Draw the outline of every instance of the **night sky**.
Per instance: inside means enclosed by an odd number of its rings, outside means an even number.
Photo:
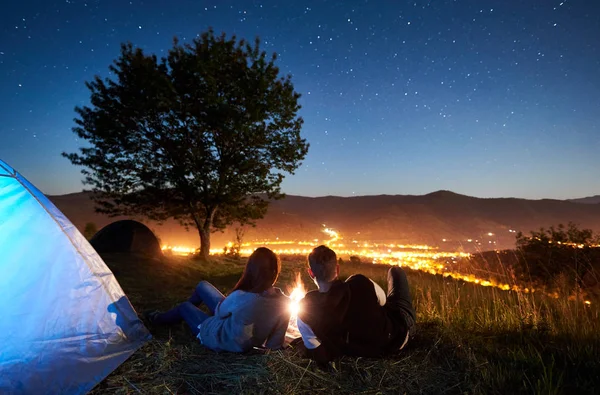
[[[109,64],[119,55],[119,43],[126,41],[160,55],[170,48],[174,35],[188,41],[209,27],[248,39],[260,36],[265,50],[278,53],[281,72],[291,73],[297,91],[302,94],[303,135],[312,145],[302,167],[282,184],[285,193],[312,196],[331,195],[422,194],[442,189],[480,197],[570,198],[600,194],[600,1],[593,0],[345,1],[222,1],[26,0],[6,3],[0,14],[0,156],[48,194],[60,194],[82,190],[80,170],[59,154],[63,151],[73,152],[82,144],[72,132],[75,105],[86,105],[90,95],[84,84],[96,74],[107,77]]]

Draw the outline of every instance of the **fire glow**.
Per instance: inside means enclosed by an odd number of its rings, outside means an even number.
[[[300,309],[299,303],[301,299],[303,299],[306,293],[306,290],[302,281],[300,273],[297,273],[294,285],[294,287],[289,296],[291,301],[290,306],[291,315],[295,323],[296,318],[299,313]]]
[[[296,338],[300,336],[297,324],[297,318],[300,311],[300,302],[304,297],[306,293],[306,290],[302,281],[301,274],[297,272],[296,276],[292,291],[291,291],[289,296],[290,300],[290,318],[288,327],[287,332],[287,336],[292,338]]]

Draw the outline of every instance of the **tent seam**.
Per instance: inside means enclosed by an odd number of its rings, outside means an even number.
[[[10,167],[8,168],[2,165],[2,163],[5,163],[7,166],[9,165],[4,162],[3,162],[0,159],[0,167],[3,169],[10,175],[12,174],[12,177],[16,177],[16,173],[17,173],[15,169],[10,168]],[[3,174],[2,176],[4,176]]]

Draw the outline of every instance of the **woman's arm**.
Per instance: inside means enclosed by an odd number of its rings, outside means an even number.
[[[276,326],[271,334],[265,343],[265,347],[271,349],[281,349],[285,341],[285,337],[289,323],[289,316],[282,315],[284,316],[280,316]]]
[[[217,305],[214,315],[222,319],[228,318],[232,315],[234,311],[239,310],[241,304],[247,303],[246,292],[237,290],[228,295],[224,300]]]

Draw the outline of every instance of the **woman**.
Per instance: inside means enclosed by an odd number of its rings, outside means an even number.
[[[227,297],[206,281],[200,281],[189,300],[164,313],[154,312],[147,314],[147,319],[154,324],[173,324],[185,320],[202,344],[215,351],[245,352],[255,347],[265,347],[271,349],[282,348],[290,317],[289,298],[285,296],[279,288],[273,287],[281,270],[281,264],[276,254],[268,248],[260,247],[250,256],[240,280]],[[203,312],[197,307],[203,302],[212,314],[211,316]]]

